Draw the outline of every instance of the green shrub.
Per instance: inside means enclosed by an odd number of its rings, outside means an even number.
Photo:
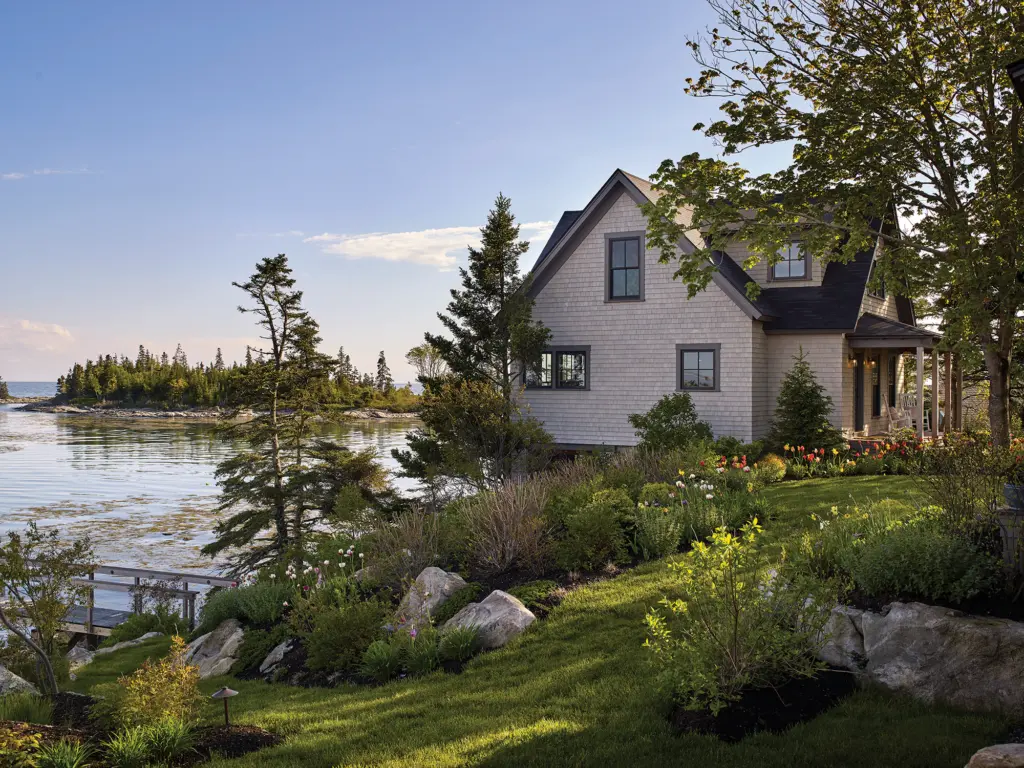
[[[439,627],[456,615],[459,611],[478,597],[484,589],[483,585],[476,582],[469,582],[453,594],[440,606],[436,610],[431,617],[434,624]]]
[[[959,603],[995,591],[1002,582],[1000,562],[967,540],[942,531],[934,520],[914,520],[872,537],[845,551],[842,556],[842,563],[859,589],[869,596]]]
[[[439,657],[442,661],[464,663],[470,659],[481,650],[481,641],[478,629],[474,627],[452,627],[441,633],[438,647]]]
[[[885,465],[883,460],[875,457],[869,457],[865,456],[855,459],[855,474],[867,476],[882,475],[885,470]]]
[[[679,512],[679,503],[670,506],[641,506],[633,514],[633,531],[632,550],[645,560],[661,558],[678,551],[683,532],[682,516]]]
[[[105,758],[111,768],[147,768],[150,764],[150,744],[147,735],[147,727],[135,727],[120,730],[113,736],[103,743]]]
[[[52,724],[53,708],[51,700],[47,697],[29,693],[11,693],[0,697],[0,720],[18,721],[42,725]]]
[[[648,637],[645,645],[652,650],[662,684],[685,708],[716,713],[740,697],[743,690],[775,686],[793,678],[814,676],[822,666],[813,656],[834,598],[821,583],[801,577],[783,564],[771,564],[757,542],[762,528],[754,520],[737,536],[720,527],[708,542],[696,543],[691,561],[668,564],[677,576],[683,599],[662,599],[660,610],[651,611],[646,618]]]
[[[184,757],[194,752],[195,742],[195,732],[192,723],[181,719],[171,717],[159,721],[148,726],[144,729],[148,747],[149,756],[152,761],[162,765],[175,765]]]
[[[544,509],[544,515],[549,527],[555,536],[559,536],[564,533],[568,518],[579,511],[590,502],[595,492],[600,490],[601,482],[599,478],[591,478],[583,482],[555,486],[549,489],[547,500]]]
[[[438,633],[434,630],[429,628],[418,631],[405,648],[405,666],[408,673],[415,676],[428,674],[437,668],[440,662],[439,653],[439,642]]]
[[[100,647],[108,647],[121,642],[133,640],[147,633],[156,632],[166,635],[177,635],[184,634],[188,629],[188,622],[166,606],[157,605],[152,612],[131,615],[126,621],[113,628],[110,635],[101,643]]]
[[[200,612],[200,622],[193,634],[194,638],[212,631],[225,620],[232,619],[242,620],[243,615],[240,598],[240,588],[217,588],[210,591],[204,599]]]
[[[783,459],[775,454],[769,454],[758,460],[755,465],[753,472],[756,481],[764,485],[774,484],[783,480],[786,474],[786,465]]]
[[[64,739],[57,742],[42,746],[35,755],[35,768],[87,768],[90,764],[90,758],[93,750],[86,744]]]
[[[34,753],[42,746],[42,739],[39,734],[27,732],[23,730],[17,730],[0,722],[0,765],[4,768],[36,768]]]
[[[203,604],[200,624],[193,635],[197,636],[212,631],[222,622],[229,619],[237,619],[246,626],[267,627],[278,621],[284,613],[284,604],[293,593],[293,587],[289,584],[264,581],[248,586],[233,588],[222,588],[210,593]]]
[[[774,506],[768,498],[760,493],[749,493],[744,496],[741,505],[743,520],[744,523],[755,518],[762,522],[771,521],[776,517],[776,511]]]
[[[630,516],[634,508],[634,502],[624,490],[616,489],[596,492],[589,503],[566,519],[565,537],[557,546],[557,557],[559,566],[567,570],[593,570],[610,561],[614,562],[623,560],[625,548],[625,536],[622,525]]]
[[[496,490],[478,494],[464,509],[463,513],[468,531],[468,553],[472,571],[484,574],[496,574],[515,569],[536,573],[542,572],[549,559],[547,527],[544,513],[548,492],[547,483],[542,476],[509,481]]]
[[[647,484],[648,478],[642,467],[635,464],[624,462],[615,462],[606,467],[603,471],[601,477],[602,485],[605,489],[622,491],[634,503],[638,500],[643,487]]]
[[[259,628],[249,629],[244,633],[237,660],[232,669],[236,672],[244,672],[256,670],[274,648],[289,638],[290,634],[288,623],[279,623],[269,630]]]
[[[726,435],[720,437],[715,440],[712,447],[715,453],[720,456],[745,456],[751,464],[760,457],[764,450],[764,442],[759,440],[751,443],[744,443],[736,437]]]
[[[712,440],[712,431],[709,423],[699,420],[689,393],[674,393],[662,397],[646,414],[631,414],[628,418],[640,440],[640,448],[657,451],[679,449],[695,443]]]
[[[773,450],[781,450],[784,444],[805,446],[809,450],[820,448],[828,449],[842,444],[842,435],[829,421],[833,408],[833,403],[824,386],[819,383],[801,347],[794,359],[794,365],[784,378],[780,388],[768,443]]]
[[[346,603],[336,609],[323,611],[314,617],[312,630],[304,639],[304,645],[308,654],[307,667],[312,670],[334,672],[347,672],[356,669],[364,652],[379,635],[390,611],[390,606],[375,598],[364,600],[355,600]]]
[[[533,610],[537,607],[543,605],[543,601],[547,599],[558,586],[554,581],[546,580],[537,580],[513,587],[507,590],[507,593],[519,599],[528,609]]]
[[[363,654],[360,669],[362,675],[379,683],[385,683],[398,675],[402,668],[404,654],[402,646],[396,642],[385,640],[376,640],[370,644]]]
[[[643,486],[639,496],[639,503],[650,506],[655,506],[668,507],[677,504],[677,488],[667,483],[662,482],[660,483],[649,483]]]

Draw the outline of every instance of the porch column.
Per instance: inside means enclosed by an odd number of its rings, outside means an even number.
[[[933,347],[932,354],[932,367],[931,410],[932,414],[931,427],[931,435],[933,440],[938,439],[939,429],[938,423],[939,419],[938,397],[939,389],[939,359],[937,350]]]
[[[951,352],[947,351],[944,354],[944,373],[943,377],[944,389],[945,415],[943,429],[944,435],[952,431],[952,418],[954,411],[952,400]]]
[[[923,440],[924,434],[924,424],[923,420],[924,412],[924,346],[919,346],[916,348],[917,386],[916,409],[916,429],[918,438]]]
[[[963,430],[963,367],[962,356],[958,354],[955,361],[956,369],[956,393],[955,397],[956,403],[956,430]]]

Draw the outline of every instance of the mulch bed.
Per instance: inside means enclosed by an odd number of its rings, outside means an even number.
[[[752,689],[744,693],[740,700],[731,704],[716,716],[707,711],[693,711],[677,707],[671,717],[672,725],[680,732],[693,732],[716,736],[725,742],[736,742],[754,733],[783,731],[795,725],[812,719],[853,693],[856,688],[856,676],[845,670],[829,669],[820,673],[814,678],[798,678],[775,688]]]
[[[0,729],[15,734],[35,734],[40,736],[43,743],[48,744],[59,742],[63,739],[76,742],[89,742],[93,735],[90,731],[66,726],[54,725],[40,725],[16,721],[0,720]]]
[[[235,758],[279,744],[283,740],[281,736],[255,726],[237,725],[223,726],[200,727],[196,733],[196,759],[187,764],[194,765],[209,759],[214,755],[227,758]]]

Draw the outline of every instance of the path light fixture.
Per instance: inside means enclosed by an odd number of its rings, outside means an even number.
[[[224,703],[224,713],[225,725],[229,726],[229,714],[228,699],[237,695],[239,692],[226,687],[223,687],[212,694],[210,698],[217,700],[222,699]]]
[[[1011,81],[1019,99],[1024,103],[1024,58],[1015,62],[1008,64],[1006,68]]]

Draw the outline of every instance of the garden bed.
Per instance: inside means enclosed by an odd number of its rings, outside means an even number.
[[[735,742],[758,732],[781,732],[799,723],[813,719],[853,693],[857,688],[856,677],[848,671],[830,667],[815,677],[791,680],[778,687],[756,689],[745,692],[740,700],[732,703],[716,715],[707,710],[695,711],[678,707],[672,712],[671,723],[678,732],[692,732],[715,736],[726,742]]]

